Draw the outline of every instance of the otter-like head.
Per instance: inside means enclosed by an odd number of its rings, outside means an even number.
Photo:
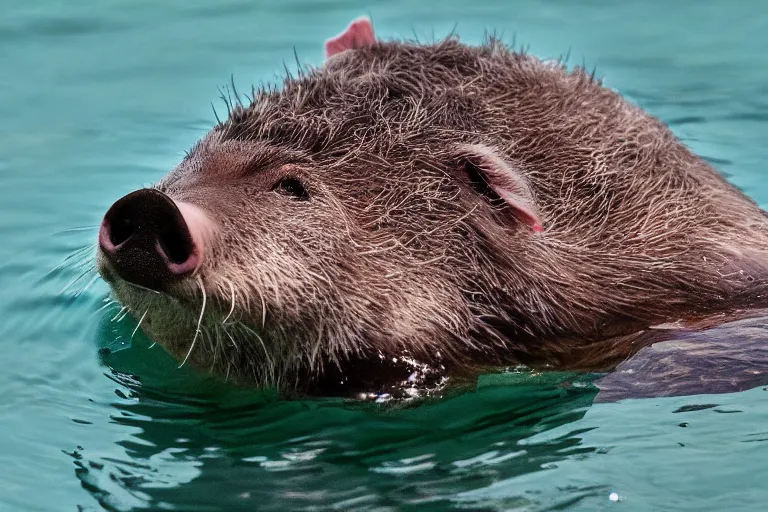
[[[341,54],[333,64],[286,81],[282,90],[256,92],[250,106],[234,106],[227,121],[214,128],[172,172],[153,188],[136,191],[116,202],[105,215],[100,234],[99,269],[119,300],[140,321],[143,329],[178,359],[241,382],[292,385],[295,380],[351,359],[410,357],[433,362],[474,346],[478,332],[491,326],[483,317],[505,322],[502,304],[517,293],[525,294],[526,281],[517,279],[520,291],[507,284],[494,240],[524,238],[541,229],[533,197],[522,173],[497,150],[479,140],[467,127],[483,125],[470,116],[483,114],[482,104],[470,115],[473,98],[416,86],[404,72],[412,49],[398,53],[394,43],[382,48],[380,68],[372,69],[377,59]],[[461,57],[464,47],[454,43],[454,51]]]

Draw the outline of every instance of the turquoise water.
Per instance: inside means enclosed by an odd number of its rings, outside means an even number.
[[[381,37],[446,35],[453,27],[469,42],[479,42],[485,29],[497,28],[545,58],[570,52],[572,62],[595,66],[605,82],[668,122],[684,140],[766,208],[768,201],[763,165],[768,155],[768,8],[760,2],[693,1],[521,0],[513,2],[299,1],[92,1],[70,2],[3,0],[0,24],[0,234],[0,343],[0,510],[342,510],[586,510],[760,510],[768,500],[764,471],[768,454],[768,393],[761,387],[739,393],[594,403],[596,392],[589,376],[512,374],[482,378],[476,392],[410,407],[351,404],[335,400],[288,402],[219,385],[176,365],[138,331],[131,344],[135,321],[115,318],[116,308],[102,308],[107,286],[86,276],[62,292],[81,273],[75,264],[52,270],[74,251],[92,243],[100,216],[115,199],[162,176],[214,122],[211,104],[232,75],[239,86],[276,79],[293,60],[294,47],[304,62],[321,64],[324,40],[360,14],[370,14]]]

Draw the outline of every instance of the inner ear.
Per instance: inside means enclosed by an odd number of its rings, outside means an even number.
[[[528,226],[535,232],[541,232],[543,228],[533,194],[526,178],[519,168],[505,159],[494,149],[485,145],[473,144],[463,144],[458,146],[460,160],[463,164],[469,183],[475,192],[485,197],[495,207],[508,207],[516,219]]]
[[[372,45],[376,42],[373,26],[371,20],[366,17],[361,17],[352,21],[342,33],[332,38],[327,40],[325,44],[326,56],[328,58],[343,51]]]
[[[469,181],[469,183],[474,191],[483,196],[495,207],[500,207],[504,206],[504,201],[491,187],[485,173],[470,161],[464,161],[463,165]]]

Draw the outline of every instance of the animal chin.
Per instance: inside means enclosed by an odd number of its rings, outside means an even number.
[[[167,293],[162,293],[140,287],[119,278],[115,278],[108,282],[117,301],[124,307],[138,320],[144,318],[139,327],[148,332],[150,324],[156,328],[168,324],[168,330],[172,330],[172,324],[179,324],[178,320],[185,317],[192,318],[192,305],[184,303],[177,298]],[[186,313],[187,309],[191,313]]]

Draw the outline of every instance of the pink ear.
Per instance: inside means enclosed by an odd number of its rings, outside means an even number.
[[[370,19],[366,17],[360,17],[351,22],[344,32],[326,41],[325,45],[326,57],[330,57],[345,50],[359,48],[371,45],[375,43],[375,36],[373,27]]]
[[[518,219],[523,222],[536,232],[543,231],[542,223],[536,208],[534,198],[526,179],[516,168],[499,156],[497,152],[488,146],[477,144],[463,144],[458,147],[462,156],[481,173],[491,190],[497,195],[511,208]]]

